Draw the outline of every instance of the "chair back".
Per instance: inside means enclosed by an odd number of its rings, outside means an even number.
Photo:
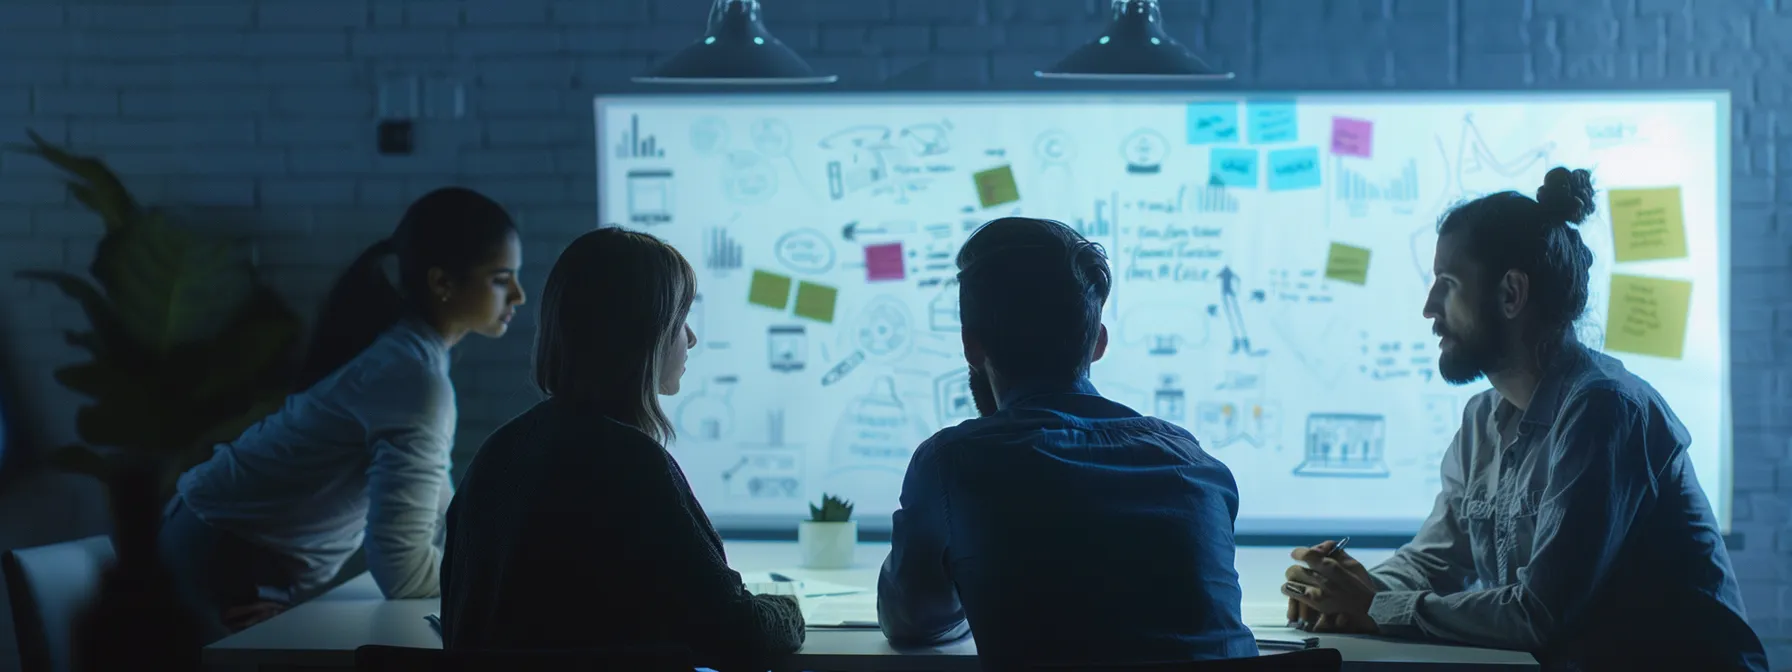
[[[75,618],[96,596],[104,570],[115,558],[110,536],[98,535],[73,541],[6,552],[0,559],[13,616],[22,672],[66,672],[71,669],[72,630]]]
[[[569,672],[585,671],[650,672],[691,672],[696,666],[688,655],[648,653],[625,653],[577,650],[488,650],[456,651],[366,644],[356,649],[355,666],[357,672]]]
[[[1202,661],[1171,661],[1146,663],[1090,664],[1037,667],[1036,672],[1046,672],[1052,670],[1095,669],[1116,672],[1338,672],[1342,670],[1343,662],[1341,653],[1337,649],[1316,648],[1252,657]]]

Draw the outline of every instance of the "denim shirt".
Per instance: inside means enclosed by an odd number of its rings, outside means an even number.
[[[177,490],[190,509],[205,523],[294,560],[291,592],[303,595],[327,584],[366,539],[368,570],[388,598],[414,598],[438,596],[442,523],[452,494],[449,472],[457,416],[446,343],[432,327],[408,317],[397,323],[349,362],[304,391],[289,396],[281,409],[228,442],[217,445],[211,458],[180,476]]]
[[[896,645],[929,645],[955,640],[974,630],[980,658],[988,669],[1020,664],[1214,659],[1257,655],[1255,640],[1240,618],[1241,593],[1235,566],[1234,527],[1239,499],[1233,475],[1185,430],[1101,397],[1085,380],[1056,388],[1036,387],[1006,392],[1000,412],[940,431],[914,452],[893,518],[892,548],[879,578],[878,607],[883,632]]]
[[[1380,589],[1369,613],[1384,634],[1438,639],[1480,646],[1532,651],[1541,662],[1565,669],[1659,664],[1666,660],[1696,661],[1698,669],[1767,670],[1763,646],[1747,623],[1736,580],[1714,516],[1686,453],[1691,437],[1657,392],[1614,359],[1574,344],[1552,362],[1524,412],[1490,390],[1473,398],[1442,464],[1442,492],[1416,537],[1370,573]]]

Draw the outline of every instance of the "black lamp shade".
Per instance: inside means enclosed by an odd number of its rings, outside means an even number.
[[[1037,77],[1058,79],[1219,81],[1233,79],[1234,73],[1217,70],[1196,57],[1164,31],[1157,0],[1114,0],[1112,21],[1102,34],[1071,53],[1051,68],[1035,72]]]
[[[637,83],[668,84],[780,85],[805,85],[834,83],[838,78],[834,75],[819,75],[799,56],[770,33],[761,22],[759,0],[715,0],[704,37],[642,75],[632,78]]]

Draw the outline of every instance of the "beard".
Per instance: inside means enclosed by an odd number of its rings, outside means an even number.
[[[1465,385],[1478,381],[1487,374],[1498,371],[1501,363],[1499,345],[1505,341],[1505,330],[1510,327],[1500,318],[1497,305],[1489,299],[1481,308],[1469,333],[1456,333],[1449,330],[1442,321],[1434,322],[1434,334],[1449,339],[1454,347],[1448,351],[1441,352],[1439,356],[1439,374],[1447,382],[1454,385]]]
[[[969,374],[969,386],[975,407],[981,416],[987,417],[996,413],[998,409],[996,397],[987,374],[978,367],[970,367]]]

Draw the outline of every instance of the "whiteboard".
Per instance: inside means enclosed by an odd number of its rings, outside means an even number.
[[[1559,165],[1593,170],[1600,211],[1582,230],[1596,257],[1592,299],[1579,333],[1659,389],[1691,433],[1694,468],[1727,531],[1730,507],[1727,290],[1728,92],[1528,94],[835,93],[820,94],[603,96],[596,99],[600,223],[650,232],[677,246],[698,271],[700,295],[689,322],[699,336],[680,394],[662,400],[679,433],[671,447],[707,511],[721,528],[789,528],[824,491],[854,500],[862,527],[887,527],[912,450],[936,430],[972,418],[958,329],[953,254],[978,224],[1017,214],[1063,221],[1106,248],[1116,280],[1104,317],[1112,341],[1091,377],[1104,396],[1188,428],[1239,481],[1241,534],[1411,533],[1430,511],[1439,487],[1439,464],[1470,398],[1487,385],[1450,386],[1436,377],[1436,340],[1421,312],[1429,285],[1437,218],[1455,202],[1504,189],[1533,194],[1547,169]],[[1662,219],[1614,230],[1610,189],[1678,188],[1684,246]],[[1617,261],[1618,233],[1659,251],[1665,234],[1670,258]],[[1616,328],[1610,325],[1614,273],[1646,280],[1623,282]]]

